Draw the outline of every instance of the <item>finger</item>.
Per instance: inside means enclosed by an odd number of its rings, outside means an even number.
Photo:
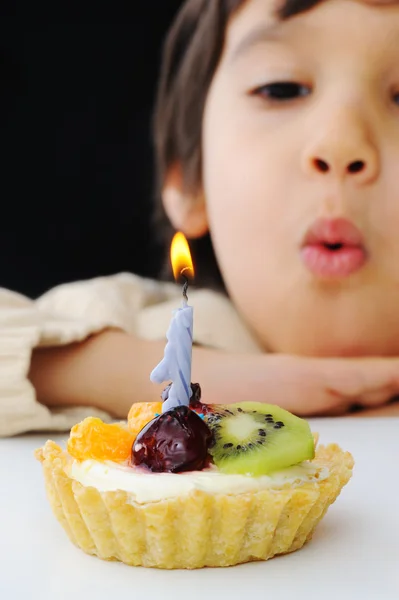
[[[326,391],[331,398],[331,402],[340,398],[344,398],[353,402],[365,403],[369,405],[384,403],[399,392],[399,359],[376,359],[342,359],[326,363],[327,376]]]
[[[347,416],[354,416],[362,418],[373,417],[399,417],[399,401],[394,402],[393,404],[389,403],[385,404],[382,406],[370,408],[365,408],[355,414],[350,414]]]

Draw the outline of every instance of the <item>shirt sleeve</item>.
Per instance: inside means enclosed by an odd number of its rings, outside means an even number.
[[[35,390],[28,378],[32,351],[39,347],[64,345],[85,340],[89,336],[111,327],[131,332],[136,331],[138,314],[144,305],[158,302],[167,292],[156,282],[128,274],[121,274],[114,276],[58,286],[35,301],[5,289],[0,289],[0,438],[30,431],[65,431],[90,414],[110,421],[109,415],[92,407],[48,408],[37,401]]]

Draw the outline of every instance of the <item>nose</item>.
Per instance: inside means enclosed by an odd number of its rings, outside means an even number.
[[[303,168],[308,175],[315,176],[332,177],[341,181],[349,180],[360,185],[365,185],[373,182],[378,176],[380,167],[378,151],[370,136],[369,128],[364,118],[352,109],[329,115],[326,125],[315,128],[308,138],[308,142],[304,149],[302,162]]]

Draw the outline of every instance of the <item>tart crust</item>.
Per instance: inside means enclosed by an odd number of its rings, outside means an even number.
[[[105,560],[118,560],[128,565],[174,569],[188,569],[230,566],[251,561],[264,560],[300,549],[312,536],[316,526],[352,475],[353,457],[335,444],[318,447],[315,461],[329,469],[329,477],[317,482],[308,482],[298,487],[278,490],[271,489],[234,495],[214,494],[198,491],[183,496],[147,504],[134,504],[125,491],[101,492],[92,487],[86,487],[69,477],[67,466],[70,457],[55,442],[49,441],[34,454],[42,464],[47,495],[54,514],[73,543],[87,553]]]

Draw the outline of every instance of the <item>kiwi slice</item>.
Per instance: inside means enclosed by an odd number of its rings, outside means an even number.
[[[207,415],[206,420],[213,434],[213,441],[209,451],[213,458],[214,462],[221,472],[232,474],[244,474],[259,476],[297,464],[305,460],[313,459],[315,454],[314,440],[308,422],[277,406],[254,402],[245,402],[228,405],[215,405]]]

